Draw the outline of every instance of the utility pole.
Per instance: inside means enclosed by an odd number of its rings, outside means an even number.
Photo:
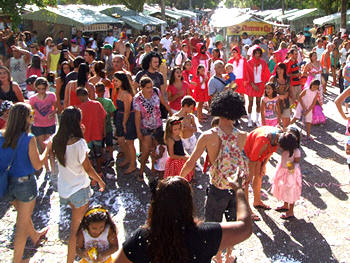
[[[282,15],[284,15],[285,7],[285,5],[284,0],[281,0],[282,4]]]
[[[161,18],[163,21],[167,21],[165,19],[165,0],[161,0]],[[164,33],[164,27],[162,24],[161,29],[161,35],[165,34]]]
[[[343,35],[346,31],[347,9],[347,0],[341,0],[341,17],[340,32],[342,32]]]
[[[189,10],[192,10],[192,0],[189,0]]]
[[[261,9],[263,12],[264,8],[264,0],[261,0]]]

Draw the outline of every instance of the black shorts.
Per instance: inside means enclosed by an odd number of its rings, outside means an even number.
[[[56,125],[51,125],[53,126],[45,127],[40,127],[32,126],[31,128],[31,132],[37,137],[43,135],[49,134],[50,135],[55,133],[56,131]]]
[[[234,190],[222,190],[215,187],[211,183],[207,189],[207,195],[205,203],[205,222],[221,222],[224,214],[227,221],[236,221],[236,196]]]
[[[113,132],[107,132],[105,138],[104,136],[103,145],[109,146],[113,146]]]
[[[156,138],[160,136],[162,134],[163,130],[162,126],[159,127],[155,129],[141,129],[141,132],[143,136],[150,136],[150,135],[154,138]]]

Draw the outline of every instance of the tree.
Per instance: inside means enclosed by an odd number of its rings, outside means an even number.
[[[0,0],[0,9],[1,7],[3,13],[9,15],[10,17],[11,22],[14,29],[17,28],[21,21],[21,16],[19,15],[23,12],[25,5],[30,4],[34,4],[40,7],[44,7],[50,5],[56,5],[58,1],[54,0],[15,0],[17,1],[11,0]]]
[[[132,10],[139,11],[137,12],[142,12],[143,10],[143,6],[145,2],[145,0],[59,0],[59,2],[61,5],[72,4],[80,4],[97,5],[108,4],[112,5],[121,4],[125,5],[126,7]]]
[[[342,32],[343,30],[345,34],[346,28],[346,21],[347,15],[346,17],[347,9],[347,0],[341,0],[341,23],[340,28]]]

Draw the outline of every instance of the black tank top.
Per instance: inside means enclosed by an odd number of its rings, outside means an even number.
[[[185,156],[184,148],[183,147],[182,141],[181,139],[177,141],[175,139],[174,142],[174,154],[177,155],[181,156]]]
[[[10,88],[8,92],[6,94],[2,89],[1,87],[0,90],[0,100],[5,100],[12,101],[14,103],[18,102],[18,99],[14,91],[13,90],[12,82],[10,82]]]

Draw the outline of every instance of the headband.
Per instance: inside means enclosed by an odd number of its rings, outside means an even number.
[[[107,210],[102,208],[94,208],[96,209],[89,210],[85,215],[85,217],[89,216],[90,214],[100,212],[107,213]]]

